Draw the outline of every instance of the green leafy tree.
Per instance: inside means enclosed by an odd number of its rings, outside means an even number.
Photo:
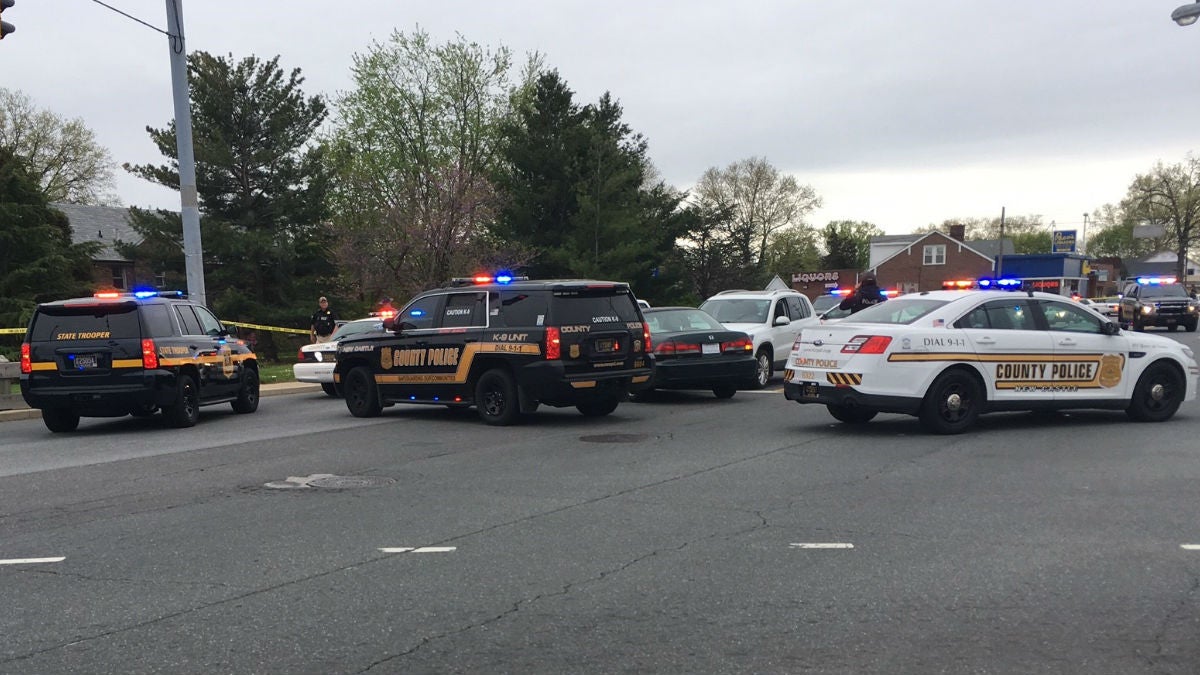
[[[867,222],[842,220],[829,222],[821,231],[826,253],[822,260],[823,266],[827,269],[865,269],[869,263],[870,247],[871,238],[885,234],[879,227]]]
[[[30,98],[21,92],[0,87],[0,147],[7,147],[24,159],[46,202],[63,202],[85,204],[114,204],[114,164],[107,149],[97,142],[94,132],[80,119],[67,119],[51,111],[39,109]]]
[[[1148,173],[1137,175],[1132,182],[1122,203],[1122,207],[1130,217],[1137,221],[1162,225],[1168,242],[1177,256],[1176,274],[1181,280],[1184,276],[1188,249],[1200,239],[1200,159],[1190,154],[1182,163],[1168,165],[1158,162]]]
[[[518,103],[513,115],[504,126],[503,160],[497,180],[507,198],[491,231],[496,238],[535,252],[527,268],[534,277],[580,276],[628,281],[639,296],[662,302],[685,293],[684,274],[675,242],[687,229],[687,218],[678,210],[684,196],[664,185],[647,158],[647,141],[622,121],[623,109],[607,92],[597,103],[581,106],[573,102],[574,95],[556,71],[541,73]]]
[[[314,142],[314,134],[328,113],[321,96],[306,97],[301,87],[304,81],[298,68],[286,74],[275,58],[265,61],[252,56],[239,60],[197,52],[189,57],[192,115],[207,294],[210,303],[224,318],[298,327],[307,323],[307,310],[334,277],[326,202],[329,180],[323,148]],[[179,217],[170,213],[135,211],[133,223],[144,243],[124,247],[123,252],[143,266],[161,271],[182,269],[183,259]],[[170,163],[124,167],[147,180],[178,190],[179,184],[174,123],[163,129],[146,128],[153,141]],[[258,342],[268,359],[273,357],[277,346],[270,340]]]
[[[49,207],[37,178],[28,168],[27,162],[8,149],[0,147],[0,327],[19,327],[27,323],[37,302],[90,294],[91,268],[90,256],[96,251],[96,243],[73,245],[69,223],[62,213]]]
[[[1095,227],[1089,235],[1087,242],[1087,252],[1094,256],[1118,257],[1125,261],[1134,260],[1148,256],[1170,246],[1167,236],[1156,238],[1134,238],[1134,231],[1139,222],[1137,214],[1129,213],[1123,206],[1107,204],[1094,214]]]
[[[728,220],[717,225],[719,231],[714,238],[730,248],[729,256],[734,266],[742,271],[743,285],[756,286],[765,282],[769,275],[765,267],[768,248],[776,234],[793,227],[804,227],[804,216],[821,205],[821,200],[811,186],[799,184],[794,177],[782,173],[764,158],[752,157],[731,164],[723,169],[709,168],[701,177],[692,192],[693,201],[706,212],[728,214]]]
[[[775,233],[765,252],[764,266],[769,275],[778,275],[786,282],[791,280],[791,274],[799,271],[816,269],[821,265],[822,257],[816,233],[812,228],[801,226],[794,226]]]
[[[511,56],[506,48],[492,50],[460,37],[443,44],[435,44],[427,33],[417,30],[410,34],[395,31],[386,42],[376,42],[353,59],[354,88],[338,99],[336,127],[329,140],[338,176],[332,195],[333,218],[338,234],[338,258],[342,265],[344,286],[364,301],[384,294],[403,297],[456,276],[468,275],[483,269],[522,261],[523,251],[503,248],[489,237],[488,229],[498,209],[498,196],[491,178],[497,165],[499,126],[509,113]]]

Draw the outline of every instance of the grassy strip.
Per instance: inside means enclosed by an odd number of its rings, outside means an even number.
[[[266,384],[290,382],[294,382],[293,369],[293,363],[271,363],[259,362],[259,368],[260,382]]]

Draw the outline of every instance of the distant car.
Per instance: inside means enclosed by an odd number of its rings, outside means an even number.
[[[1032,292],[1024,294],[989,291],[934,291],[908,295],[862,310],[845,322],[804,330],[792,351],[784,378],[784,398],[802,403],[826,405],[833,418],[848,424],[865,424],[880,412],[916,415],[927,430],[943,434],[961,433],[971,427],[979,414],[993,411],[1083,409],[1123,409],[1134,421],[1159,422],[1171,418],[1183,402],[1196,400],[1198,367],[1192,349],[1165,336],[1135,334],[1120,329],[1115,323],[1059,295]]]
[[[294,379],[299,382],[311,382],[321,384],[323,390],[327,395],[336,397],[338,393],[334,383],[333,373],[336,365],[337,342],[349,336],[375,332],[384,333],[383,319],[377,316],[353,321],[341,322],[327,342],[305,345],[299,349],[297,362],[293,367]]]
[[[652,306],[646,301],[638,298],[637,303],[640,309],[648,309]]]
[[[1178,326],[1183,326],[1188,332],[1195,332],[1200,318],[1200,306],[1177,281],[1175,277],[1139,277],[1136,281],[1127,285],[1121,298],[1118,320],[1123,328],[1142,331],[1151,326],[1161,326],[1173,331]]]
[[[754,343],[754,355],[758,362],[755,388],[765,387],[775,370],[783,368],[792,345],[803,328],[820,325],[810,299],[795,290],[756,291],[730,290],[721,292],[705,301],[700,307],[730,329],[748,332]]]
[[[1120,307],[1120,297],[1114,296],[1086,299],[1081,299],[1080,303],[1090,307],[1096,311],[1110,318],[1117,318]]]
[[[710,389],[717,398],[725,399],[733,397],[738,389],[754,388],[757,364],[753,351],[753,341],[747,333],[728,329],[702,309],[684,307],[661,307],[644,310],[643,315],[649,327],[656,361],[652,379],[647,383],[634,388],[633,394],[645,393],[655,389]]]
[[[833,294],[827,294],[816,297],[812,302],[815,312],[821,314],[837,306],[843,298],[839,295]]]

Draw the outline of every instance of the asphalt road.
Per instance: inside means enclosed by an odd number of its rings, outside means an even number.
[[[255,416],[206,408],[196,428],[170,431],[155,420],[85,420],[75,435],[51,435],[37,419],[0,424],[0,561],[64,558],[56,562],[0,563],[0,673],[507,672],[1195,673],[1200,670],[1200,551],[1184,547],[1200,544],[1200,404],[1192,401],[1168,424],[1134,424],[1115,412],[991,415],[963,437],[926,436],[911,417],[884,415],[862,429],[837,425],[822,408],[785,402],[777,384],[765,393],[742,392],[727,402],[702,394],[667,394],[594,421],[569,410],[544,410],[523,426],[495,429],[466,413],[426,407],[394,407],[369,422],[350,417],[341,403],[315,393],[266,398]],[[379,487],[290,487],[318,474],[373,477]]]

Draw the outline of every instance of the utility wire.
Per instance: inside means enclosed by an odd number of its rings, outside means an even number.
[[[175,36],[155,26],[103,2],[100,0],[92,0],[93,2],[119,14],[136,22],[163,34],[174,39]]]

